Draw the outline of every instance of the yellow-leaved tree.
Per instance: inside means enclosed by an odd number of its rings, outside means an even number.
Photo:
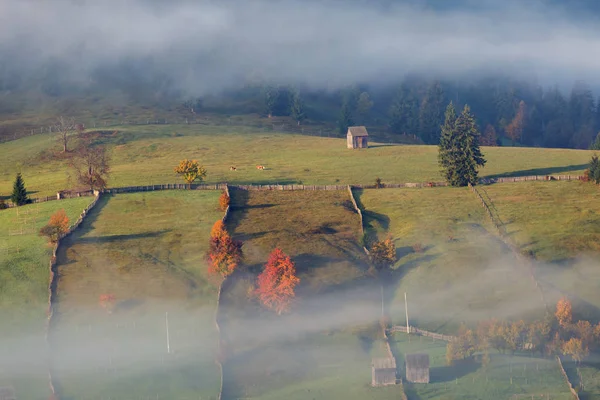
[[[572,306],[569,300],[564,297],[557,302],[555,315],[557,320],[561,327],[566,328],[571,324],[572,320]]]
[[[197,180],[201,182],[206,176],[207,172],[205,168],[199,164],[198,160],[191,160],[185,159],[180,161],[178,165],[174,168],[174,172],[179,175],[181,175],[184,180],[190,187],[193,182]]]

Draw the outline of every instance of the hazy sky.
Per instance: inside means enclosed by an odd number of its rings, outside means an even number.
[[[3,0],[0,4],[0,49],[11,52],[0,58],[0,64],[30,68],[52,59],[66,61],[70,69],[63,72],[69,77],[86,77],[94,66],[112,66],[126,58],[148,60],[159,71],[164,72],[182,87],[203,91],[223,88],[251,75],[272,79],[301,81],[319,87],[333,87],[358,81],[385,80],[412,71],[452,74],[479,71],[483,69],[509,70],[538,75],[541,81],[587,79],[593,82],[600,65],[600,25],[578,18],[570,17],[558,8],[543,7],[537,2],[495,1],[477,2],[477,7],[464,7],[437,11],[399,1],[390,6],[375,7],[363,1],[238,0],[165,2],[136,0],[68,1]]]

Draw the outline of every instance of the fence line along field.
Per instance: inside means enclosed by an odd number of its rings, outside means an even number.
[[[476,354],[474,358],[458,362],[450,367],[446,362],[446,344],[441,341],[434,341],[430,338],[411,335],[410,341],[406,333],[396,333],[392,335],[393,349],[401,366],[401,375],[405,377],[404,362],[406,354],[424,353],[429,355],[430,363],[430,384],[404,383],[408,398],[435,399],[480,399],[499,400],[515,398],[515,395],[530,399],[533,397],[538,399],[565,400],[573,399],[555,359],[493,353],[487,366],[482,364],[482,354]]]
[[[48,377],[47,352],[44,335],[48,297],[49,264],[51,255],[51,247],[47,245],[46,239],[38,235],[38,230],[48,222],[51,215],[60,209],[64,209],[71,223],[74,223],[81,212],[94,198],[88,197],[49,203],[26,205],[18,208],[0,211],[0,319],[1,323],[0,336],[0,387],[13,386],[21,398],[42,399],[48,398]]]
[[[540,317],[545,311],[541,297],[528,275],[526,269],[521,267],[501,240],[492,234],[493,230],[475,196],[466,188],[432,188],[420,191],[367,189],[354,191],[362,208],[367,235],[382,239],[389,235],[394,239],[397,250],[397,259],[390,278],[386,283],[385,297],[394,323],[400,325],[405,322],[404,292],[407,292],[411,325],[439,333],[455,334],[461,322],[472,323],[494,317],[501,318]]]
[[[358,240],[360,228],[358,216],[353,209],[347,190],[310,192],[250,191],[231,189],[232,207],[227,226],[236,238],[244,242],[245,264],[232,275],[222,293],[219,317],[225,352],[223,398],[300,399],[365,398],[396,399],[401,391],[400,387],[372,388],[370,372],[371,357],[385,354],[380,342],[378,321],[381,306],[378,281],[367,273],[367,261]],[[252,293],[256,276],[261,272],[269,254],[276,247],[280,247],[294,261],[300,281],[290,313],[279,316],[262,308]]]
[[[65,240],[57,255],[58,284],[55,317],[50,334],[51,356],[59,393],[66,398],[97,398],[101,396],[117,398],[217,398],[220,385],[220,373],[215,363],[217,338],[214,322],[218,278],[209,276],[204,259],[211,225],[223,215],[218,206],[219,191],[168,191],[103,196],[95,209],[88,216],[79,230]]]
[[[437,163],[437,146],[395,145],[373,143],[369,149],[351,150],[346,148],[344,138],[317,137],[277,132],[266,132],[235,126],[168,125],[164,126],[129,126],[112,128],[94,135],[93,142],[107,146],[111,155],[112,172],[109,185],[113,187],[159,184],[172,181],[174,177],[172,169],[181,158],[199,159],[208,171],[208,183],[227,182],[231,184],[297,183],[312,184],[373,184],[378,176],[385,183],[442,181]],[[36,196],[53,196],[56,191],[72,187],[67,176],[68,156],[62,154],[55,139],[46,135],[36,135],[0,144],[0,152],[5,155],[0,161],[0,195],[9,195],[16,172],[22,171],[28,190],[37,192]],[[486,177],[513,175],[582,174],[591,155],[589,151],[556,149],[485,147],[483,151],[488,162],[480,175]],[[266,170],[257,170],[256,165],[264,165]]]

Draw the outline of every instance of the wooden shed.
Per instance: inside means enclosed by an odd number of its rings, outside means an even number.
[[[349,149],[364,148],[368,148],[368,134],[367,130],[365,126],[354,126],[348,128],[347,135],[347,146]]]
[[[406,381],[413,383],[429,383],[430,379],[429,366],[430,366],[429,355],[427,354],[407,354],[405,358]]]
[[[16,394],[14,389],[10,387],[0,387],[0,400],[17,400]]]
[[[374,358],[372,361],[372,386],[396,385],[396,363],[394,358]]]

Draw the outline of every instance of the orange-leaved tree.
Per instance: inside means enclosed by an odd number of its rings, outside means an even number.
[[[224,277],[229,276],[237,267],[243,258],[242,246],[242,242],[233,239],[226,230],[223,222],[219,220],[212,226],[210,239],[208,256],[210,272],[218,273]]]
[[[57,243],[59,238],[67,232],[69,228],[69,220],[64,209],[61,209],[54,213],[51,217],[48,224],[41,228],[39,232],[40,236],[45,236],[49,239],[50,243]]]
[[[191,186],[192,183],[197,180],[202,181],[206,176],[207,172],[205,168],[201,166],[197,160],[191,160],[185,159],[180,161],[178,165],[174,169],[175,173],[182,176],[186,183],[187,183]]]
[[[230,204],[230,199],[229,195],[225,192],[223,192],[220,197],[219,199],[219,203],[221,211],[226,211],[227,208]]]
[[[560,326],[564,328],[568,327],[572,321],[572,307],[570,301],[564,297],[557,302],[555,316]]]
[[[300,280],[296,275],[295,265],[288,256],[281,249],[277,248],[271,252],[265,268],[262,273],[258,276],[258,284],[257,293],[262,303],[267,307],[274,310],[279,314],[288,311],[295,294],[294,288],[298,284]]]
[[[583,343],[581,339],[577,338],[571,338],[562,345],[562,351],[564,355],[570,355],[575,361],[580,362],[589,354],[589,350]]]

